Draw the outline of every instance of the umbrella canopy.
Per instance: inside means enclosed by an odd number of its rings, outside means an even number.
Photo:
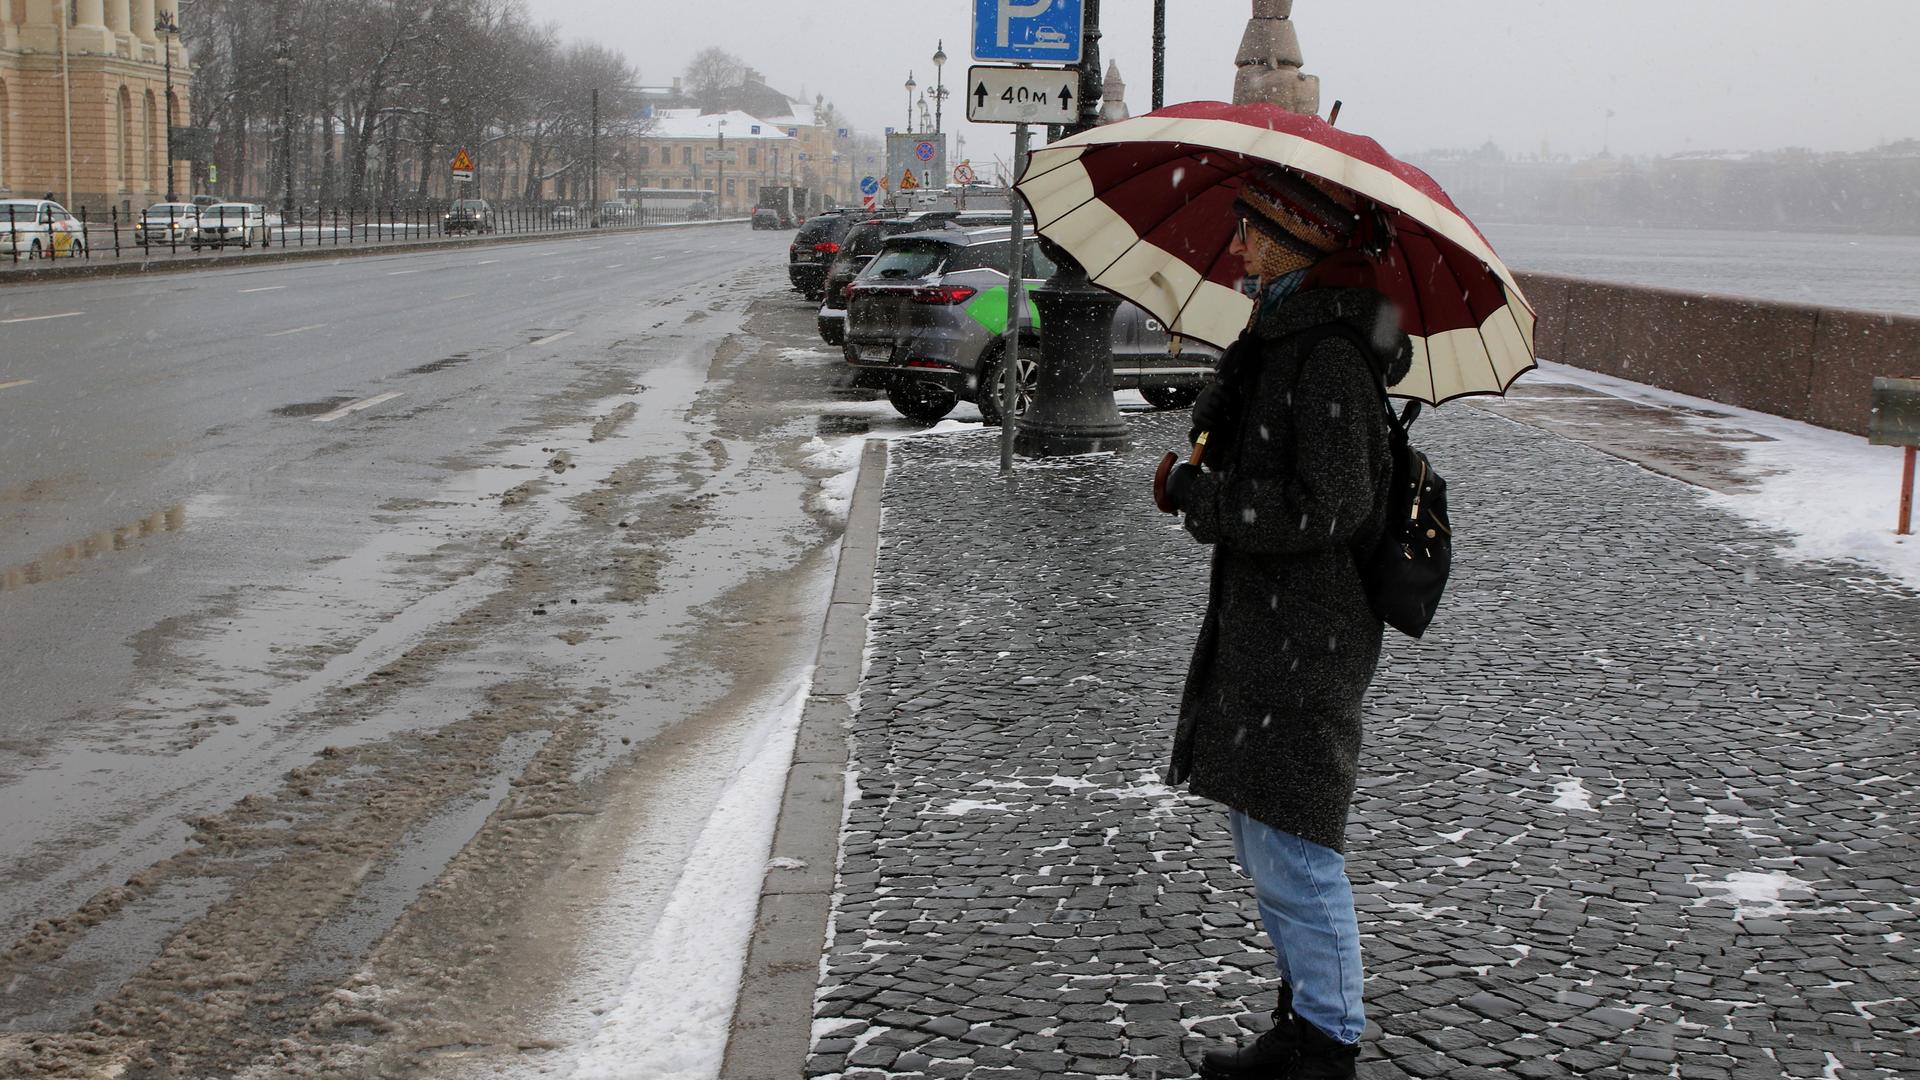
[[[1426,173],[1392,157],[1373,140],[1273,105],[1192,101],[1096,128],[1035,150],[1016,188],[1032,207],[1038,231],[1073,255],[1096,283],[1148,309],[1171,330],[1224,348],[1236,339],[1252,317],[1252,301],[1237,288],[1245,272],[1241,258],[1227,250],[1237,230],[1234,203],[1244,179],[1265,169],[1283,167],[1336,186],[1381,210],[1394,227],[1394,242],[1381,258],[1381,288],[1396,302],[1414,347],[1413,368],[1389,393],[1436,404],[1455,397],[1501,393],[1534,363],[1534,312],[1489,243]]]

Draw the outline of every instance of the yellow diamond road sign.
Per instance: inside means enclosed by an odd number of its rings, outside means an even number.
[[[473,161],[467,149],[461,148],[457,152],[451,163],[451,169],[454,180],[469,181],[473,179]]]
[[[920,185],[911,168],[904,169],[899,185],[900,191],[908,191],[917,189]]]

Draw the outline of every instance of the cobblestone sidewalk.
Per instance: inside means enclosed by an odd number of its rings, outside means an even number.
[[[1920,1078],[1920,852],[1915,849],[1916,731],[1920,729],[1920,599],[1856,568],[1781,562],[1770,538],[1707,505],[1688,488],[1581,446],[1466,406],[1423,419],[1416,431],[1448,479],[1459,536],[1454,580],[1433,632],[1420,644],[1390,633],[1373,704],[1350,848],[1368,969],[1366,1076]],[[1147,500],[1151,461],[1181,438],[1185,414],[1134,417],[1131,454],[1023,465],[1011,492],[998,480],[992,432],[900,441],[889,471],[868,670],[852,735],[856,781],[815,1021],[809,1077],[1186,1078],[1206,1045],[1258,1029],[1271,1005],[1270,963],[1218,809],[1158,784],[1205,589],[1205,552]]]

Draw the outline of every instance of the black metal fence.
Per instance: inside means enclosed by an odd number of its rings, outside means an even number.
[[[14,201],[0,205],[0,260],[16,264],[48,259],[148,258],[155,255],[261,248],[300,248],[432,240],[450,237],[578,232],[601,229],[629,229],[713,219],[682,209],[658,210],[636,206],[587,210],[564,204],[506,206],[477,211],[396,208],[367,210],[302,208],[289,215],[254,204],[223,204],[164,214],[152,208],[128,214],[114,207],[107,214],[69,213],[50,202]]]

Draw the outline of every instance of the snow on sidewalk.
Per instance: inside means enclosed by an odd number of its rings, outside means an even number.
[[[1866,438],[1542,360],[1539,369],[1521,380],[1564,383],[1642,404],[1682,410],[1682,419],[1704,439],[1718,443],[1740,454],[1752,487],[1739,493],[1709,492],[1710,499],[1717,505],[1763,527],[1792,534],[1793,541],[1784,552],[1794,558],[1849,560],[1877,569],[1920,590],[1920,535],[1901,537],[1894,532],[1902,457],[1901,448],[1869,445]],[[1727,440],[1714,432],[1731,426],[1760,437],[1752,440]],[[1690,414],[1694,411],[1712,414],[1712,421]]]

